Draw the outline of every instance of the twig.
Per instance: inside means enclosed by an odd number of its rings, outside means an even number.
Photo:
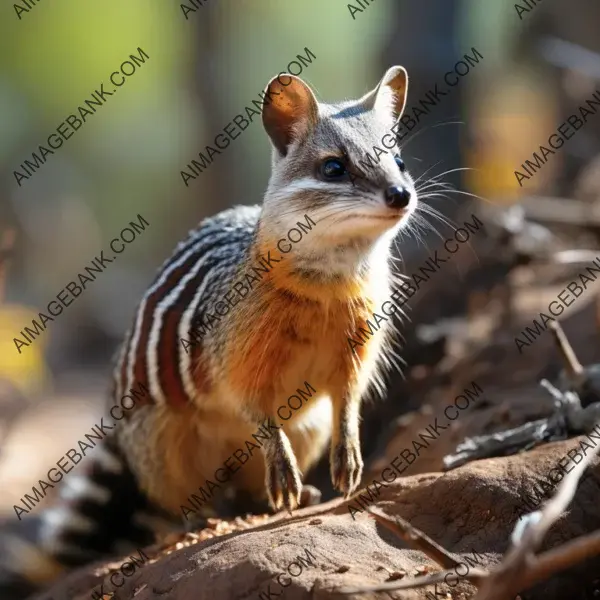
[[[375,520],[397,535],[416,549],[420,550],[438,564],[447,569],[453,568],[459,565],[461,562],[456,556],[446,550],[424,533],[413,526],[400,516],[393,518],[390,517],[375,507],[367,507],[367,512],[375,518]]]
[[[549,529],[566,509],[574,497],[580,477],[600,449],[600,445],[593,449],[563,480],[556,493],[540,510],[525,516],[517,525],[513,534],[513,543],[501,564],[488,571],[484,569],[470,569],[461,579],[468,581],[479,588],[474,600],[510,600],[518,593],[551,576],[600,553],[600,530],[573,540],[538,556],[534,555]],[[368,586],[338,588],[337,592],[343,595],[412,589],[443,582],[449,574],[455,574],[448,567],[455,568],[460,564],[456,557],[399,516],[393,519],[376,508],[371,507],[366,510],[380,523],[423,552],[437,563],[445,567],[445,571],[404,581],[394,581]]]
[[[367,507],[367,511],[378,522],[415,548],[421,551],[445,569],[444,571],[400,582],[395,581],[369,586],[339,588],[336,591],[342,594],[351,594],[416,588],[443,582],[449,574],[458,575],[450,569],[456,569],[462,563],[457,556],[451,553],[438,544],[423,532],[413,526],[400,516],[392,518],[375,507]],[[476,585],[487,575],[486,571],[479,569],[470,569],[465,576],[459,577]]]
[[[577,357],[573,349],[560,324],[556,321],[552,321],[548,326],[552,333],[558,348],[561,354],[565,364],[567,373],[570,379],[574,381],[574,383],[579,383],[584,373],[584,369]]]
[[[591,534],[582,536],[537,556],[535,561],[522,581],[522,589],[528,589],[537,583],[548,578],[553,574],[563,571],[579,563],[587,558],[600,554],[600,529]],[[443,582],[449,574],[456,575],[451,569],[411,580],[387,582],[372,586],[346,587],[335,590],[342,594],[354,594],[372,592],[391,591],[416,588]],[[485,569],[471,569],[462,579],[469,581],[477,586],[486,577],[490,575]]]
[[[549,529],[569,505],[575,493],[581,475],[599,450],[600,446],[596,446],[565,478],[561,483],[555,495],[545,504],[541,510],[524,516],[525,521],[519,522],[513,534],[513,545],[507,553],[502,563],[487,577],[483,581],[475,600],[501,600],[513,598],[515,594],[527,588],[529,582],[535,569],[539,568],[539,564],[533,553],[538,548]],[[554,572],[545,571],[546,577]],[[524,522],[524,527],[518,527]],[[557,567],[562,570],[559,563]],[[522,535],[517,535],[520,530]]]
[[[527,589],[531,587],[535,584],[548,578],[553,574],[563,571],[573,566],[586,559],[600,554],[600,529],[590,534],[579,537],[537,556],[535,562],[531,566],[527,574],[522,581],[522,589]]]
[[[595,446],[583,459],[563,480],[554,496],[547,501],[539,512],[541,518],[534,523],[528,522],[526,527],[520,540],[517,540],[516,546],[526,547],[527,550],[532,550],[540,544],[549,529],[567,508],[574,496],[581,476],[587,467],[600,449],[600,446]]]
[[[468,573],[464,576],[458,576],[453,570],[447,570],[424,576],[404,581],[395,581],[387,582],[370,586],[350,587],[337,588],[335,592],[346,595],[372,592],[391,591],[417,588],[444,582],[444,580],[449,574],[477,585],[488,575],[487,571],[480,569],[470,569]]]

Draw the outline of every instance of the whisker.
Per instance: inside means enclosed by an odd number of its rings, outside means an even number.
[[[416,185],[421,178],[423,177],[430,171],[434,168],[441,164],[443,161],[444,160],[440,160],[432,166],[430,167],[416,179],[415,178],[414,183],[415,187]]]
[[[428,131],[433,128],[451,125],[459,124],[464,125],[464,121],[452,121],[450,122],[439,122],[435,124],[430,125],[419,130],[410,136],[406,141],[402,142],[402,148],[404,148],[412,141],[417,137],[423,133]]]
[[[469,167],[460,167],[462,168],[457,168],[446,171],[435,176],[430,179],[434,180],[438,179],[441,177],[455,172],[466,171],[473,171],[478,170],[470,167]]]
[[[453,193],[460,194],[475,198],[491,204],[494,205],[498,205],[492,201],[488,199],[475,194],[470,193],[465,191],[453,188],[446,191],[449,193]]]
[[[454,223],[447,217],[435,209],[431,210],[425,210],[425,208],[433,209],[429,206],[425,205],[419,210],[424,213],[430,216],[439,221],[443,224],[446,225],[452,229],[456,230],[459,226],[455,223]]]

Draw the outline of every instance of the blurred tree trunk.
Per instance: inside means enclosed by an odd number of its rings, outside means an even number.
[[[427,2],[406,1],[393,3],[395,24],[392,36],[382,50],[382,61],[385,69],[397,63],[403,65],[408,71],[410,80],[407,107],[415,106],[437,83],[439,90],[447,90],[448,86],[443,79],[445,73],[453,69],[455,63],[472,47],[457,38],[461,4],[460,0],[431,0]],[[465,85],[464,81],[445,96],[441,96],[439,102],[408,136],[406,140],[417,134],[409,143],[404,152],[408,166],[413,174],[419,175],[439,161],[444,161],[428,174],[434,175],[444,171],[461,167],[460,138],[466,131],[464,125],[452,124],[434,127],[440,124],[465,120],[462,111]],[[454,201],[430,200],[426,202],[453,219],[460,208],[468,203],[459,196],[453,195]],[[458,172],[447,175],[442,178],[460,189],[462,182],[461,176]],[[434,244],[435,237],[430,232],[426,237],[427,243]],[[407,248],[405,253],[403,246],[402,253],[408,259],[411,255],[411,247]],[[440,230],[439,221],[435,226]]]
[[[545,69],[559,101],[560,110],[557,126],[573,114],[578,114],[578,106],[583,105],[593,92],[600,89],[600,78],[590,75],[598,72],[600,64],[600,4],[595,0],[572,0],[569,6],[568,18],[565,18],[565,4],[559,0],[550,0],[523,14],[524,27],[515,47],[513,59],[520,63],[525,59],[532,62],[535,69]],[[591,118],[577,135],[564,149],[562,169],[555,183],[557,196],[572,197],[574,183],[583,170],[600,151],[600,121]],[[559,45],[555,47],[552,60],[562,62],[561,67],[549,62],[548,48],[555,40],[575,44],[574,49],[567,51]],[[583,54],[587,49],[597,54],[596,61],[591,54],[584,58]]]
[[[216,72],[221,54],[219,46],[220,36],[228,34],[220,29],[223,23],[217,11],[222,10],[217,3],[209,3],[201,8],[201,14],[193,16],[197,30],[195,38],[195,48],[194,59],[189,62],[193,71],[192,78],[195,95],[198,99],[198,112],[203,115],[204,126],[198,137],[197,151],[202,151],[206,145],[213,145],[214,138],[230,120],[231,116],[224,113],[222,99],[227,90],[221,89],[221,82]],[[201,188],[203,213],[214,214],[237,203],[235,196],[235,182],[231,175],[235,171],[230,162],[229,147],[216,156],[213,163],[189,187],[200,184]]]

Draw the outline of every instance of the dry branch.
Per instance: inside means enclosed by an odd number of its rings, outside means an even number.
[[[512,544],[501,563],[489,571],[482,569],[470,569],[461,579],[468,581],[479,588],[474,600],[512,600],[516,594],[551,576],[594,556],[600,555],[600,531],[577,538],[538,556],[534,554],[550,528],[566,509],[574,497],[580,477],[600,449],[599,444],[565,477],[554,496],[539,510],[524,516],[517,524],[512,535]],[[338,588],[340,594],[355,594],[413,589],[443,582],[448,575],[456,573],[448,569],[457,567],[460,563],[456,556],[442,547],[422,532],[400,517],[393,519],[376,509],[371,508],[367,511],[379,522],[413,547],[423,552],[446,570],[441,572],[400,582],[394,581],[368,586]]]
[[[515,594],[530,586],[533,571],[540,567],[534,553],[541,543],[547,532],[568,506],[573,498],[580,478],[583,473],[600,448],[596,446],[563,480],[554,496],[543,506],[541,510],[527,515],[518,523],[513,534],[513,544],[505,556],[504,561],[485,578],[475,600],[507,600],[513,598]],[[563,563],[555,562],[553,571],[546,570],[546,577],[566,568]],[[591,545],[587,547],[592,553],[585,556],[585,558],[596,555]],[[575,551],[571,547],[570,554]]]
[[[553,336],[565,364],[566,370],[569,377],[575,384],[579,385],[584,372],[584,368],[579,361],[574,350],[560,325],[557,321],[551,321],[548,326]]]
[[[412,546],[420,550],[428,556],[438,564],[447,569],[457,567],[461,561],[453,554],[448,551],[438,544],[423,532],[414,527],[401,517],[398,516],[393,519],[375,507],[369,507],[365,510],[378,522],[397,535]]]
[[[456,576],[455,572],[451,570],[463,564],[459,557],[448,551],[433,540],[423,532],[413,526],[401,517],[391,518],[375,507],[370,507],[365,510],[378,522],[415,548],[421,551],[446,570],[402,582],[389,582],[371,586],[351,587],[339,588],[338,592],[344,594],[350,594],[408,589],[441,583],[450,574]],[[487,575],[486,571],[479,569],[469,569],[467,575],[461,578],[477,585]]]
[[[396,581],[386,582],[370,586],[350,587],[343,587],[336,590],[337,593],[348,595],[372,592],[387,592],[400,590],[413,589],[444,582],[445,578],[450,574],[456,577],[456,573],[451,570],[445,570],[428,575],[404,581]],[[480,569],[472,569],[461,579],[469,581],[475,585],[480,582],[482,578],[487,576],[488,572]]]

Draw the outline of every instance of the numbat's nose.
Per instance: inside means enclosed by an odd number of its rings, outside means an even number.
[[[405,208],[408,206],[411,196],[411,192],[402,186],[389,186],[385,192],[385,197],[386,205],[392,208]]]

